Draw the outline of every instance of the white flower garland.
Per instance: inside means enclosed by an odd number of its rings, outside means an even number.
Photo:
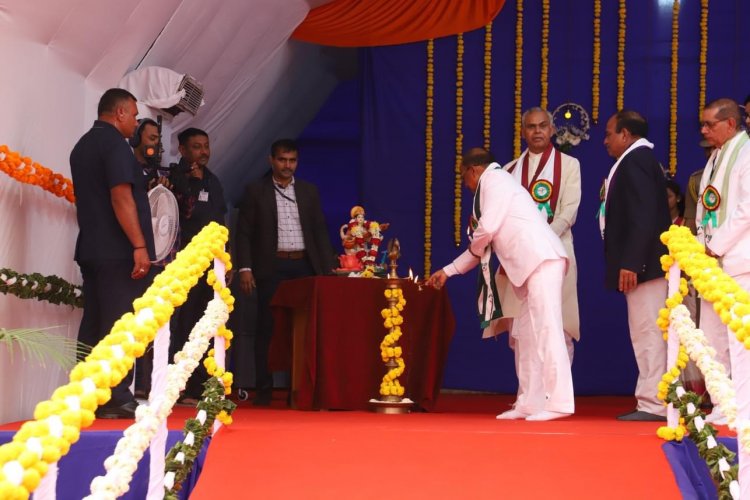
[[[219,328],[227,321],[229,314],[229,307],[223,300],[216,298],[210,301],[204,315],[194,327],[183,349],[175,355],[175,363],[168,367],[165,393],[156,397],[152,405],[140,405],[136,412],[136,422],[124,431],[124,436],[118,441],[115,452],[103,462],[107,471],[106,476],[98,476],[91,482],[91,495],[85,499],[94,500],[115,499],[127,492],[138,463],[149,446],[160,425],[170,413],[182,390],[208,348],[209,342]],[[191,437],[187,435],[186,442]]]

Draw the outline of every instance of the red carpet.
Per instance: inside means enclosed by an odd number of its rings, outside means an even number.
[[[509,407],[511,396],[442,395],[436,412],[401,415],[385,415],[363,412],[301,412],[284,409],[282,400],[276,400],[271,409],[254,409],[243,402],[234,415],[234,424],[214,436],[203,472],[191,499],[236,498],[286,499],[293,498],[333,498],[380,499],[384,498],[559,499],[664,499],[681,498],[655,432],[659,423],[617,422],[614,417],[633,408],[633,398],[577,398],[577,415],[553,422],[496,421],[495,415]]]

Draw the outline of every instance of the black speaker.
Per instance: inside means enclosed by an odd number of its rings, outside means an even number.
[[[150,124],[159,128],[159,125],[153,120],[149,118],[140,119],[133,135],[128,141],[132,148],[137,148],[141,143],[141,136],[144,127],[148,124]]]

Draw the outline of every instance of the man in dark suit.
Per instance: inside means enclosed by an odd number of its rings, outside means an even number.
[[[255,339],[256,393],[253,405],[266,406],[271,402],[273,382],[268,366],[268,353],[273,327],[270,303],[280,281],[329,273],[335,266],[334,251],[329,239],[328,232],[317,189],[313,184],[294,178],[298,162],[298,149],[293,140],[283,139],[272,144],[269,159],[272,173],[249,185],[240,206],[236,234],[236,258],[238,263],[240,284],[243,293],[250,294],[257,286],[258,296],[257,330]]]
[[[657,385],[666,370],[666,344],[655,322],[666,298],[667,288],[659,258],[668,251],[660,240],[660,234],[668,229],[671,223],[666,196],[666,184],[662,170],[652,151],[654,145],[645,139],[649,131],[646,120],[636,112],[623,110],[612,116],[607,123],[604,144],[609,155],[617,160],[611,169],[605,182],[600,221],[606,260],[605,287],[623,292],[627,303],[630,335],[639,371],[635,394],[638,403],[635,411],[619,416],[619,420],[637,421],[650,420],[665,420],[665,407],[657,397]]]

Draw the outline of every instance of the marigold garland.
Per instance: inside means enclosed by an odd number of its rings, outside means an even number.
[[[548,109],[548,86],[549,64],[549,42],[550,8],[549,0],[543,0],[542,5],[542,25],[541,36],[542,40],[541,49],[541,92],[540,105],[542,109]]]
[[[382,380],[379,391],[382,396],[393,396],[400,397],[404,395],[405,389],[399,382],[398,377],[402,375],[405,369],[405,363],[402,357],[402,348],[396,344],[402,335],[401,326],[403,322],[403,318],[400,313],[404,308],[406,302],[401,288],[385,289],[384,294],[390,306],[381,310],[381,315],[384,320],[384,326],[388,331],[380,345],[382,360],[387,363],[391,361],[395,362],[395,366],[389,368]]]
[[[592,120],[596,123],[598,122],[600,98],[600,74],[601,52],[601,0],[594,0],[593,43],[593,58],[592,81]]]
[[[491,142],[491,74],[492,52],[492,23],[490,22],[485,27],[484,62],[484,81],[483,88],[484,94],[483,119],[483,146],[485,150],[490,150]]]
[[[95,418],[94,411],[111,398],[111,387],[116,386],[133,366],[135,358],[142,355],[160,327],[167,323],[175,308],[185,302],[189,290],[209,266],[214,256],[224,261],[227,269],[231,269],[230,256],[222,249],[228,238],[228,229],[215,223],[209,223],[191,242],[155,279],[144,295],[133,302],[134,312],[126,314],[116,322],[111,331],[70,374],[70,383],[59,387],[47,401],[40,402],[35,408],[34,419],[23,424],[10,443],[0,446],[0,498],[26,498],[37,486],[50,465],[58,461],[78,439],[81,428],[89,427]],[[234,297],[223,298],[229,310],[233,308]]]
[[[700,33],[699,71],[699,103],[698,116],[700,117],[706,102],[706,85],[707,63],[708,35],[708,26],[709,0],[701,0]]]
[[[679,0],[674,0],[673,4],[672,19],[671,61],[671,77],[670,100],[669,154],[669,171],[672,176],[676,175],[677,161],[677,123],[678,63],[679,33],[679,18],[680,4]]]
[[[617,92],[616,103],[618,112],[624,108],[625,69],[625,53],[626,31],[626,17],[627,13],[626,8],[626,0],[619,0],[619,7],[618,45],[617,58],[618,63],[617,70]]]
[[[514,120],[513,157],[516,158],[520,156],[521,150],[521,120],[522,98],[522,90],[523,50],[523,0],[517,0],[516,9],[515,70],[514,97]]]
[[[426,94],[426,114],[425,137],[425,186],[424,239],[424,276],[428,277],[431,272],[432,201],[433,149],[433,130],[434,108],[434,40],[430,39],[427,43]]]
[[[463,70],[464,40],[463,35],[461,32],[457,37],[456,87],[456,138],[455,142],[456,154],[454,173],[455,178],[454,183],[454,243],[458,248],[461,243],[461,218],[462,184],[461,167],[463,143]]]
[[[11,294],[23,299],[35,298],[41,301],[45,301],[55,304],[64,304],[79,308],[83,307],[83,299],[82,288],[54,275],[50,276],[45,276],[38,273],[26,274],[19,273],[4,267],[0,272],[0,293]]]
[[[0,170],[16,180],[20,182],[38,186],[47,191],[72,203],[76,202],[75,200],[72,181],[59,174],[58,174],[27,157],[23,157],[17,152],[10,150],[7,145],[0,145]]]

